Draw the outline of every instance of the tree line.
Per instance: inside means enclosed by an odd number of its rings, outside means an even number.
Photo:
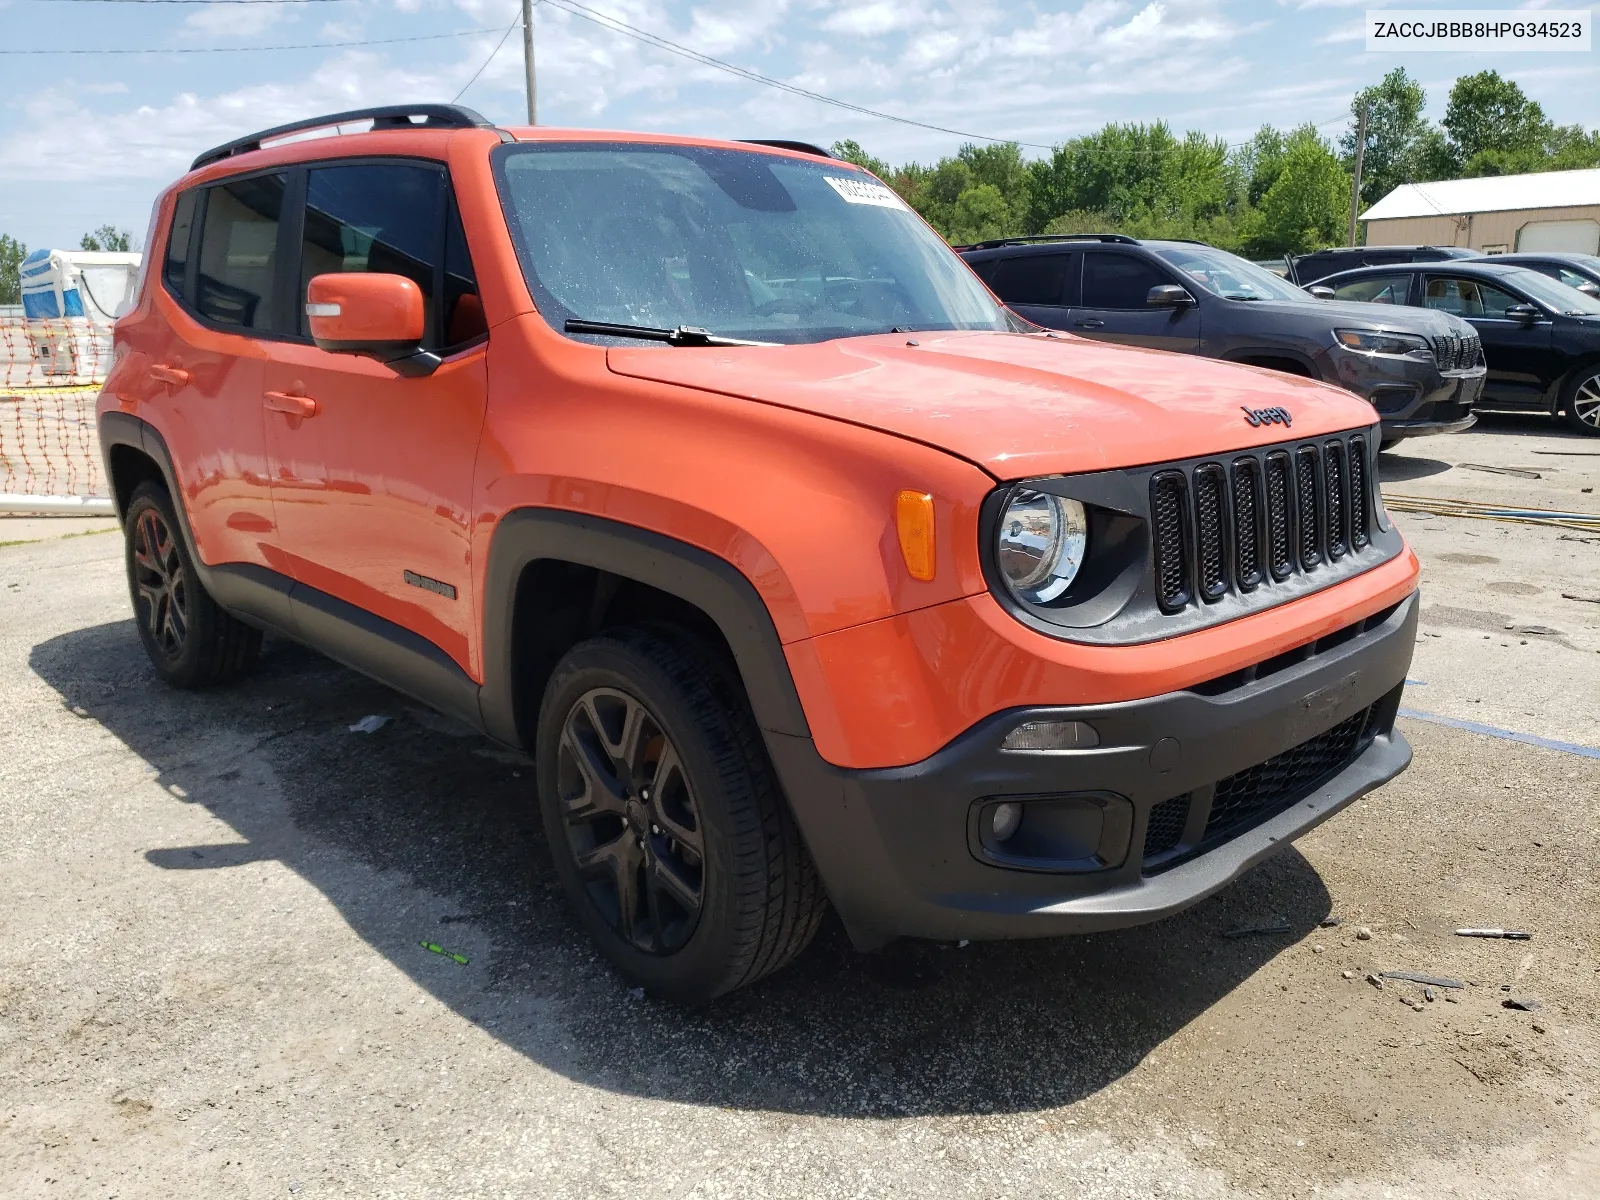
[[[1017,143],[968,144],[932,165],[911,162],[896,167],[867,153],[855,140],[834,143],[833,154],[874,171],[953,244],[1040,233],[1118,232],[1140,237],[1191,238],[1261,259],[1346,243],[1357,137],[1355,120],[1336,145],[1310,125],[1284,130],[1265,125],[1248,141],[1236,147],[1193,130],[1178,136],[1166,122],[1113,124],[1060,144],[1046,157],[1027,161]],[[1424,118],[1425,90],[1401,67],[1352,98],[1351,116],[1368,115],[1360,204],[1365,209],[1402,183],[1600,166],[1600,131],[1554,124],[1517,84],[1492,70],[1456,79],[1439,126]]]

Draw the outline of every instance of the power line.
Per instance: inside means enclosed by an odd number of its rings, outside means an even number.
[[[287,4],[334,3],[354,2],[354,0],[32,0],[41,3],[88,3],[111,4],[171,4],[204,5]]]
[[[497,28],[480,28],[437,34],[381,39],[259,46],[166,48],[126,49],[0,49],[0,55],[138,55],[224,53],[256,53],[270,51],[298,50],[385,45],[439,40],[500,32]]]
[[[522,21],[522,15],[520,9],[489,55],[478,69],[456,94],[452,99],[451,103],[457,102],[476,81],[501,50],[511,31],[517,27]]]

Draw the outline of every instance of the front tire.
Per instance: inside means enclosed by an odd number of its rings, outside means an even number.
[[[249,671],[260,651],[262,633],[221,609],[201,584],[167,490],[147,481],[134,490],[124,520],[126,567],[138,631],[151,662],[162,679],[174,687],[192,689],[229,681]]]
[[[1580,433],[1590,436],[1600,436],[1600,367],[1593,364],[1586,368],[1580,369],[1566,385],[1563,399],[1564,417],[1569,427]]]
[[[558,874],[578,917],[606,957],[629,979],[662,998],[688,1003],[707,1001],[779,969],[806,947],[816,930],[825,906],[820,881],[781,793],[745,697],[696,643],[653,629],[623,628],[581,643],[564,656],[551,677],[542,701],[535,752],[542,820]]]

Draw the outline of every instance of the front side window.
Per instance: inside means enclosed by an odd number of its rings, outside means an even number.
[[[1064,291],[1067,283],[1069,267],[1075,257],[1068,254],[1029,254],[1004,260],[993,274],[991,284],[998,296],[1008,304],[1058,306],[1064,303]]]
[[[199,315],[215,324],[262,332],[273,332],[273,299],[277,270],[277,238],[286,187],[286,175],[273,174],[220,183],[207,189],[195,293],[189,300]]]
[[[1232,300],[1280,300],[1305,301],[1310,298],[1306,292],[1258,265],[1231,253],[1203,245],[1166,245],[1155,250],[1159,256],[1182,273],[1186,283],[1191,282],[1221,297]]]
[[[1014,328],[1011,320],[951,249],[887,188],[847,165],[720,148],[616,143],[502,145],[493,157],[502,206],[527,281],[541,315],[558,331],[571,319],[663,328],[695,326],[721,336],[795,344],[892,331]]]
[[[1407,302],[1410,276],[1403,274],[1364,277],[1334,285],[1335,298],[1344,300],[1397,305],[1403,305]]]
[[[1508,293],[1478,280],[1432,276],[1427,281],[1423,306],[1466,318],[1504,319],[1506,309],[1523,302]]]
[[[1148,294],[1151,288],[1172,283],[1171,278],[1151,264],[1130,255],[1106,252],[1091,252],[1084,257],[1082,306],[1086,308],[1107,309],[1141,309],[1146,307]]]

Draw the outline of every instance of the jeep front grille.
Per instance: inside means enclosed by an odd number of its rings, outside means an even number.
[[[1215,604],[1231,592],[1241,594],[1322,570],[1372,546],[1372,499],[1366,459],[1368,440],[1357,433],[1242,454],[1228,464],[1206,460],[1186,471],[1161,468],[1151,478],[1151,532],[1157,601],[1164,612],[1175,613],[1193,604]]]

